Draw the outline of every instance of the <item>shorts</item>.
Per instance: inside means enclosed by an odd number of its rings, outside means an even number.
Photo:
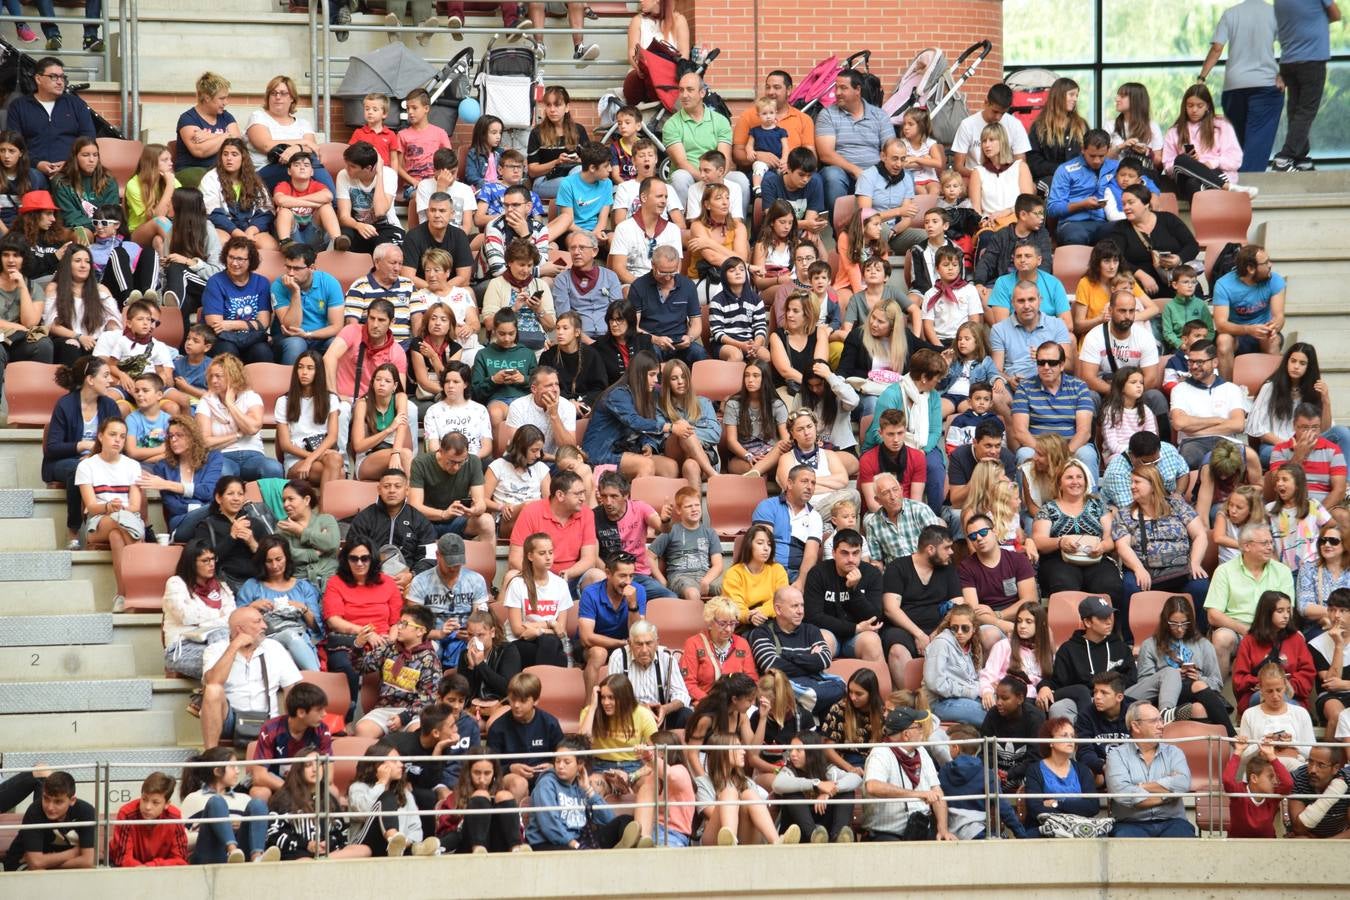
[[[1244,355],[1264,352],[1262,348],[1262,343],[1256,338],[1249,335],[1241,335],[1236,338],[1234,355]]]
[[[667,587],[677,596],[682,595],[686,588],[693,588],[702,592],[701,580],[703,574],[691,572],[681,572],[679,573],[667,573]],[[722,589],[722,583],[720,578],[709,585],[707,591],[708,596],[719,596]]]
[[[659,821],[654,827],[653,840],[656,847],[684,848],[690,846],[690,835],[670,829]]]
[[[377,726],[385,733],[389,732],[388,723],[391,718],[401,717],[407,710],[399,707],[378,707],[366,713],[360,721],[368,722]]]
[[[1330,701],[1336,701],[1342,704],[1343,708],[1350,708],[1350,691],[1335,692],[1333,691],[1324,691],[1318,693],[1316,699],[1316,707],[1323,720],[1333,723],[1329,726],[1329,730],[1334,729],[1334,723],[1326,717],[1325,704]]]
[[[640,760],[625,760],[619,761],[602,759],[598,757],[592,757],[591,768],[593,772],[621,771],[630,776],[642,768],[643,764]]]

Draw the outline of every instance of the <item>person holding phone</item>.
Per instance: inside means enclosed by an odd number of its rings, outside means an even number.
[[[1105,195],[1119,162],[1109,158],[1110,135],[1102,129],[1090,129],[1084,136],[1081,155],[1062,164],[1055,171],[1048,195],[1047,214],[1058,221],[1056,235],[1059,244],[1094,245],[1113,228],[1105,214]]]

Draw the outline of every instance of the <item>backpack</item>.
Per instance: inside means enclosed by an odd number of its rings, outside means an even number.
[[[1212,268],[1209,280],[1209,288],[1212,296],[1214,286],[1221,277],[1236,268],[1236,257],[1242,246],[1239,242],[1227,242],[1219,252]]]

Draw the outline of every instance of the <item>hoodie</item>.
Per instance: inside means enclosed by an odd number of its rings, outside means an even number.
[[[532,846],[547,845],[565,847],[573,840],[579,840],[588,821],[603,825],[612,820],[615,814],[602,801],[588,797],[580,777],[570,783],[561,782],[553,771],[542,773],[531,794],[532,807],[565,807],[560,811],[535,811],[529,817],[525,835],[526,843]]]
[[[951,797],[984,794],[986,790],[985,775],[980,757],[963,752],[943,766],[938,773],[939,782],[944,795]],[[985,801],[977,799],[949,801],[949,829],[961,840],[985,838]],[[1010,802],[999,796],[1000,821],[1018,838],[1028,837]],[[998,792],[997,779],[991,779],[987,790]]]
[[[944,629],[928,646],[923,669],[923,683],[936,700],[955,698],[979,699],[979,675],[972,654],[960,647],[953,632]]]
[[[406,709],[405,723],[420,712],[422,708],[435,702],[437,685],[441,676],[440,659],[432,641],[424,641],[410,648],[406,648],[396,641],[391,641],[380,647],[362,653],[359,666],[361,672],[380,671],[380,679],[377,706]]]
[[[109,858],[112,865],[119,867],[188,865],[188,849],[185,825],[164,823],[152,826],[136,826],[120,825],[114,827],[109,848]],[[119,821],[144,821],[140,809],[139,796],[122,806],[115,817]],[[167,804],[161,818],[172,820],[184,818],[178,808]]]
[[[1130,738],[1129,729],[1125,721],[1126,712],[1130,705],[1129,701],[1123,701],[1116,717],[1108,717],[1091,704],[1079,710],[1075,726],[1077,738],[1094,739],[1093,743],[1078,744],[1077,759],[1086,765],[1094,774],[1101,775],[1104,770],[1107,750],[1117,742]]]
[[[1127,689],[1138,679],[1132,649],[1114,633],[1101,642],[1088,641],[1084,629],[1078,629],[1056,652],[1052,671],[1044,683],[1054,690],[1073,685],[1080,685],[1091,689],[1093,675],[1111,671],[1119,671]]]

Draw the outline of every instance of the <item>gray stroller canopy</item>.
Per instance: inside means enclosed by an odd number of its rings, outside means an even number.
[[[336,97],[361,97],[370,93],[381,93],[401,99],[413,90],[424,85],[437,74],[438,70],[401,43],[389,43],[371,52],[352,57],[344,77],[336,93]]]

